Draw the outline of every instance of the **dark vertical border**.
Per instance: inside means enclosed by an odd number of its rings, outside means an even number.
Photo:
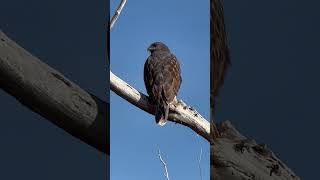
[[[211,174],[210,179],[214,179],[215,176],[219,180],[219,172],[214,167],[214,156],[213,152],[214,144],[214,138],[219,136],[216,126],[216,119],[217,105],[220,101],[221,90],[224,82],[224,78],[229,67],[231,65],[229,52],[228,41],[224,21],[222,0],[211,0],[210,3],[210,120],[211,126],[210,124],[211,134],[212,140],[210,146],[210,170]]]
[[[109,180],[110,178],[110,138],[110,72],[110,31],[110,20],[109,22],[110,16],[110,0],[106,0],[106,18],[106,34],[107,32],[106,39],[106,48],[107,54],[106,58],[107,68],[107,90],[107,94],[108,112],[109,112],[107,116],[108,116],[107,119],[107,146],[108,150],[107,159],[107,168],[106,170],[108,175],[107,178]]]
[[[106,0],[106,34],[106,54],[107,52],[106,58],[107,68],[106,72],[107,78],[107,94],[108,112],[109,112],[107,115],[107,149],[108,147],[107,153],[110,157],[110,72],[109,74],[110,70],[110,28],[109,30],[110,23],[109,18],[110,20],[110,0]]]

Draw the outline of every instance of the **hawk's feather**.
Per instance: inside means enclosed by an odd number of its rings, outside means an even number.
[[[156,105],[156,111],[155,116],[156,122],[160,125],[164,125],[167,121],[169,110],[169,104],[174,101],[174,100],[177,95],[182,81],[179,62],[175,56],[170,51],[167,46],[159,42],[157,42],[152,44],[149,48],[149,50],[151,53],[144,65],[144,80],[147,91],[149,98],[152,103]]]

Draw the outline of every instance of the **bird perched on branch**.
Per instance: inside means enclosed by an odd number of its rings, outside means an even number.
[[[156,105],[156,109],[155,116],[156,123],[162,126],[166,124],[169,112],[169,105],[175,101],[182,81],[179,63],[175,55],[171,53],[169,49],[164,43],[158,42],[154,42],[149,46],[148,50],[150,54],[144,65],[144,80],[147,92],[149,95],[149,99],[152,103]]]

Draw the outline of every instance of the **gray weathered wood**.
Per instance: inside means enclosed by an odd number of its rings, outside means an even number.
[[[244,136],[235,129],[229,121],[225,121],[218,127],[221,137],[215,139],[215,143],[211,145],[211,179],[234,180],[298,180],[301,179],[297,176],[264,144],[257,144],[254,139],[249,139]],[[270,174],[272,169],[272,174]]]
[[[0,87],[5,91],[14,97],[20,102],[32,110],[79,139],[105,153],[109,154],[109,104],[103,101],[82,89],[65,77],[59,72],[42,62],[36,57],[31,54],[10,39],[0,30]]]

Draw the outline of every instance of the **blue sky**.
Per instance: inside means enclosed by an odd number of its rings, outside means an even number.
[[[152,42],[161,41],[167,44],[180,61],[183,80],[178,98],[195,107],[205,118],[209,120],[209,60],[210,56],[209,51],[210,42],[209,37],[209,1],[202,2],[186,1],[171,1],[167,0],[159,1],[143,0],[139,1],[128,1],[122,13],[110,34],[111,39],[110,44],[111,69],[118,76],[140,91],[146,93],[143,80],[143,66],[148,55],[147,48]],[[200,149],[203,148],[202,167],[203,179],[209,179],[209,158],[210,152],[208,142],[186,127],[170,123],[163,127],[158,127],[154,121],[154,117],[140,110],[119,97],[112,92],[110,95],[111,107],[111,166],[110,175],[111,179],[124,180],[132,179],[147,180],[164,180],[163,169],[157,155],[157,149],[160,148],[168,166],[171,179],[200,179],[198,164]],[[111,16],[118,5],[119,1],[110,1]]]

